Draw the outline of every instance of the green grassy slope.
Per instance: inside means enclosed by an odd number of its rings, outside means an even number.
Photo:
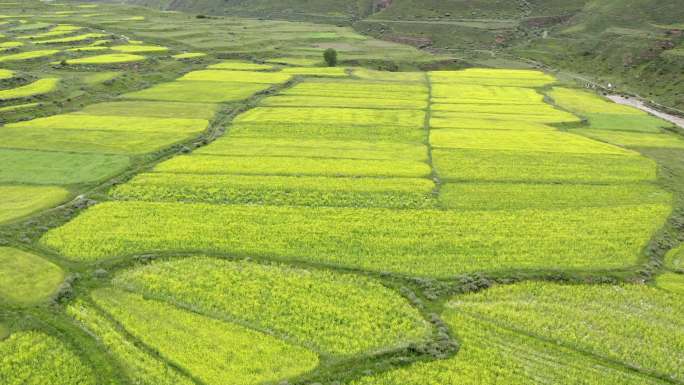
[[[495,65],[500,62],[490,58],[522,59],[536,61],[583,77],[604,85],[610,83],[620,90],[636,93],[648,99],[679,109],[684,109],[681,74],[684,70],[684,36],[681,32],[684,18],[684,8],[678,0],[449,0],[350,0],[342,2],[329,0],[285,0],[276,2],[263,0],[112,0],[170,10],[177,10],[212,15],[234,14],[270,18],[352,24],[361,32],[385,39],[448,52],[479,65]]]

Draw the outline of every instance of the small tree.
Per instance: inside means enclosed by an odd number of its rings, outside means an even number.
[[[337,63],[337,52],[334,48],[329,48],[324,51],[323,57],[324,56],[325,61],[329,67],[335,67]]]

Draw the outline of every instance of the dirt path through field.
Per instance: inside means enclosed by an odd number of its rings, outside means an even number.
[[[669,121],[682,128],[684,128],[684,118],[666,113],[655,109],[648,106],[643,102],[637,99],[631,98],[626,98],[622,96],[618,95],[608,95],[608,98],[617,103],[634,107],[642,110],[660,118]]]

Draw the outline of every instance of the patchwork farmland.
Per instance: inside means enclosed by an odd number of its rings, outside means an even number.
[[[367,385],[477,384],[684,384],[684,256],[682,226],[684,207],[684,139],[680,128],[632,107],[620,105],[555,73],[534,68],[467,67],[454,58],[364,36],[344,26],[232,17],[209,17],[104,3],[26,1],[0,4],[0,384]],[[330,47],[340,56],[335,67],[324,63],[323,52]]]

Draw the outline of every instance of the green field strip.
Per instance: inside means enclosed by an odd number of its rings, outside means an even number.
[[[283,95],[281,96],[274,96],[263,100],[260,104],[261,106],[280,107],[331,107],[354,108],[363,108],[367,109],[371,108],[384,109],[425,109],[427,103],[425,101],[406,99],[391,99],[387,98],[383,99],[352,98],[348,97],[296,96]]]
[[[57,266],[39,256],[16,249],[7,247],[0,247],[0,301],[13,304],[28,305],[47,300],[56,292],[64,278],[64,272]]]
[[[660,288],[677,295],[684,296],[684,274],[668,273],[664,273],[656,278],[656,285]]]
[[[213,82],[244,83],[268,84],[285,83],[291,79],[293,75],[277,72],[266,72],[244,71],[212,70],[197,70],[189,73],[180,78],[179,81],[202,81]],[[214,83],[215,86],[221,86]]]
[[[578,123],[582,120],[574,115],[557,109],[554,114],[538,114],[532,111],[528,113],[508,114],[502,114],[495,111],[488,113],[477,113],[477,117],[481,119],[494,120],[503,120],[511,122],[521,121],[522,122],[553,124],[558,123]],[[436,111],[432,113],[432,117],[440,119],[453,120],[468,119],[473,117],[473,113],[465,111],[456,112],[452,111]]]
[[[65,25],[58,25],[46,32],[37,34],[17,36],[20,38],[25,39],[40,39],[49,38],[71,34],[79,30],[83,29],[83,27],[71,25]]]
[[[638,156],[638,154],[615,146],[590,139],[580,135],[575,135],[557,131],[532,131],[480,130],[460,129],[458,130],[435,130],[431,135],[431,143],[434,148],[455,149],[496,150],[531,152],[540,152],[582,154],[606,154],[632,156]]]
[[[202,119],[168,118],[145,117],[135,116],[68,114],[58,115],[5,125],[6,128],[60,129],[75,130],[82,130],[86,131],[90,130],[109,131],[132,132],[160,132],[189,134],[201,132],[207,128],[209,121]]]
[[[349,75],[346,68],[340,67],[288,67],[281,70],[282,73],[290,74],[296,76],[304,76],[327,77],[349,77]]]
[[[576,208],[557,210],[478,211],[462,212],[451,211],[281,207],[273,206],[235,206],[134,202],[107,202],[90,209],[62,227],[49,231],[41,240],[42,244],[52,248],[71,260],[88,261],[149,252],[207,252],[268,257],[283,260],[303,261],[373,271],[385,271],[414,276],[448,277],[468,272],[540,269],[552,270],[617,269],[630,267],[636,264],[652,233],[663,224],[672,209],[665,205],[646,205],[611,208]]]
[[[50,186],[3,185],[0,185],[0,223],[12,220],[55,206],[64,201],[71,195],[69,191],[60,187]]]
[[[54,337],[38,331],[23,331],[13,333],[6,339],[0,342],[0,383],[10,385],[32,385],[55,384],[84,385],[96,385],[97,381],[92,369],[84,365],[76,354],[66,347],[61,341]]]
[[[447,208],[458,210],[506,210],[529,209],[558,209],[576,207],[610,207],[658,204],[672,204],[672,198],[671,194],[654,185],[648,184],[591,185],[575,184],[541,184],[519,183],[446,183],[440,188],[439,203]]]
[[[217,88],[217,83],[212,81],[177,81],[175,82],[163,83],[144,90],[125,94],[121,97],[128,99],[163,101],[206,103],[220,103],[240,100],[245,99],[258,92],[266,90],[271,86],[267,84],[230,82],[226,82]]]
[[[649,115],[636,115],[630,114],[626,115],[622,115],[595,113],[585,113],[583,114],[588,120],[589,128],[599,130],[633,131],[636,132],[657,133],[661,132],[663,128],[673,126],[668,122]]]
[[[547,93],[553,100],[557,104],[567,110],[580,114],[586,113],[591,114],[628,115],[644,116],[648,114],[634,107],[617,104],[596,94],[591,92],[559,87],[555,87]]]
[[[0,43],[0,52],[2,52],[14,49],[23,46],[24,44],[23,42],[7,41],[9,42],[4,42]]]
[[[447,359],[417,363],[382,373],[363,377],[351,383],[353,385],[417,385],[430,384],[453,385],[506,384],[510,385],[551,384],[581,385],[609,383],[631,385],[664,385],[670,382],[658,380],[612,364],[551,343],[541,341],[448,308],[442,316],[453,330],[460,343],[460,348],[456,356]]]
[[[91,294],[94,301],[108,313],[130,333],[152,349],[156,351],[165,359],[186,370],[205,384],[259,384],[264,382],[281,380],[301,374],[313,369],[318,363],[317,355],[306,349],[286,343],[267,334],[260,333],[232,323],[224,322],[181,309],[161,302],[145,299],[141,296],[111,289],[98,289]]]
[[[680,246],[673,249],[668,252],[665,258],[665,265],[669,268],[680,272],[684,272],[684,245],[680,245]]]
[[[29,109],[40,106],[42,104],[40,103],[37,102],[33,103],[26,103],[17,105],[13,105],[4,107],[0,107],[0,112],[13,112],[20,111],[25,109]]]
[[[267,64],[262,64],[244,61],[234,60],[225,61],[208,66],[207,68],[213,70],[239,70],[250,71],[269,70],[275,68],[273,65]]]
[[[322,81],[321,80],[308,79],[282,92],[279,95],[298,96],[331,97],[342,98],[350,98],[375,99],[379,100],[386,99],[401,99],[415,101],[422,98],[426,103],[428,96],[426,85],[412,84],[401,84],[389,82],[373,82],[354,80],[343,80],[339,79]]]
[[[521,87],[493,86],[479,85],[475,84],[471,85],[436,83],[432,84],[432,94],[433,102],[440,104],[507,104],[518,105],[541,104],[543,101],[543,95],[533,89]]]
[[[13,78],[15,74],[14,71],[5,69],[0,69],[0,80],[4,80]]]
[[[120,331],[114,323],[109,320],[94,307],[82,301],[77,301],[66,308],[67,313],[76,320],[88,331],[94,335],[106,347],[108,352],[117,360],[124,369],[125,375],[137,384],[144,385],[194,385],[195,383],[173,368],[167,363],[144,350],[128,339],[126,335]]]
[[[201,58],[207,56],[207,54],[199,52],[188,52],[180,54],[172,55],[173,58],[182,60],[185,59],[192,59]]]
[[[85,57],[76,59],[72,59],[66,60],[66,64],[77,65],[99,65],[118,64],[138,62],[146,60],[145,56],[131,54],[119,53],[114,54],[105,54]]]
[[[542,152],[475,150],[464,149],[460,150],[436,149],[433,153],[433,160],[438,173],[443,179],[455,181],[538,182],[608,183],[618,183],[652,181],[657,180],[657,164],[652,160],[644,157],[604,154],[577,154]]]
[[[0,169],[0,183],[6,184],[11,183],[22,183],[44,185],[62,185],[82,183],[97,182],[121,172],[129,166],[129,157],[117,155],[83,154],[56,152],[21,150],[0,149],[0,162],[4,167]]]
[[[349,140],[342,141],[315,139],[293,139],[258,137],[237,137],[225,136],[193,152],[193,154],[206,155],[249,156],[273,156],[296,157],[356,159],[381,160],[389,160],[400,159],[406,161],[427,161],[427,151],[424,145],[389,142],[373,142]]]
[[[430,176],[430,167],[424,162],[396,160],[352,159],[325,158],[285,157],[251,156],[226,156],[204,155],[178,156],[156,166],[153,171],[164,172],[200,174],[230,174],[255,175],[327,176],[391,177],[413,177],[418,178]]]
[[[348,177],[309,177],[275,176],[184,174],[160,173],[139,174],[132,180],[115,188],[111,193],[113,198],[121,200],[183,202],[198,202],[232,204],[248,204],[318,206],[376,207],[401,208],[429,208],[435,205],[432,193],[435,186],[431,180],[420,178],[370,178]]]
[[[332,108],[317,108],[313,109],[280,107],[258,107],[245,112],[234,119],[235,124],[248,123],[275,123],[284,124],[288,123],[323,124],[329,124],[333,121],[335,125],[381,126],[390,125],[400,127],[409,127],[422,128],[425,112],[416,110],[388,110],[366,109]]]
[[[457,119],[438,118],[431,115],[430,124],[431,129],[468,129],[491,130],[531,131],[547,131],[556,130],[551,126],[538,122],[520,121],[513,121],[498,119],[485,119],[474,117],[465,117]]]
[[[649,147],[672,148],[684,148],[684,139],[677,135],[662,133],[648,133],[604,130],[584,129],[570,130],[572,132],[605,142],[624,147]]]
[[[453,299],[450,305],[456,309],[509,328],[540,337],[567,347],[595,355],[643,372],[681,382],[684,372],[680,363],[684,338],[683,316],[684,308],[679,295],[645,285],[567,285],[551,283],[527,282],[508,286],[499,286],[478,293],[460,296]]]
[[[549,85],[555,82],[556,78],[538,71],[528,70],[514,70],[474,68],[460,71],[433,71],[428,73],[431,83],[464,84],[487,86],[529,87],[541,87]]]
[[[523,105],[517,104],[492,103],[488,104],[471,103],[457,104],[445,104],[436,102],[433,98],[432,111],[440,114],[444,112],[448,117],[448,113],[468,113],[476,116],[480,114],[501,114],[505,119],[507,115],[525,115],[545,117],[551,119],[565,119],[569,116],[566,112],[556,109],[549,105],[544,103],[528,104]]]
[[[414,83],[424,84],[425,76],[423,72],[393,72],[372,70],[365,68],[354,68],[352,71],[353,76],[366,80],[389,82],[397,82],[403,85]]]
[[[59,50],[36,50],[34,51],[30,51],[18,53],[14,54],[0,55],[0,63],[5,62],[11,62],[29,60],[37,59],[52,56],[60,52]]]
[[[217,104],[197,103],[169,102],[141,101],[117,101],[111,102],[100,103],[89,105],[74,114],[105,116],[120,116],[143,117],[186,119],[201,119],[209,121],[214,117],[218,109]]]
[[[54,91],[57,87],[60,81],[60,78],[43,78],[27,85],[5,90],[0,90],[0,101],[25,98],[39,95],[43,95]]]
[[[106,154],[143,154],[157,151],[163,148],[192,138],[196,133],[172,132],[152,132],[101,130],[94,129],[86,130],[80,130],[25,127],[12,128],[0,127],[0,133],[7,136],[0,145],[2,148],[18,150],[19,149],[32,150],[61,151],[79,153]]]
[[[307,270],[275,264],[263,265],[245,261],[233,261],[204,257],[190,257],[181,259],[161,261],[144,267],[125,270],[114,277],[113,284],[124,289],[140,293],[149,298],[156,298],[204,313],[250,325],[258,330],[269,330],[282,337],[326,355],[347,356],[383,351],[404,347],[428,337],[430,329],[419,313],[403,298],[373,279],[350,274],[340,274],[324,270]]]
[[[111,46],[110,49],[114,51],[125,53],[156,53],[169,51],[167,47],[153,45],[142,45],[130,44],[128,45],[119,45]]]
[[[77,35],[75,36],[63,37],[45,40],[34,41],[35,44],[59,44],[80,42],[97,39],[104,37],[109,35],[102,33],[87,33],[85,34]]]

